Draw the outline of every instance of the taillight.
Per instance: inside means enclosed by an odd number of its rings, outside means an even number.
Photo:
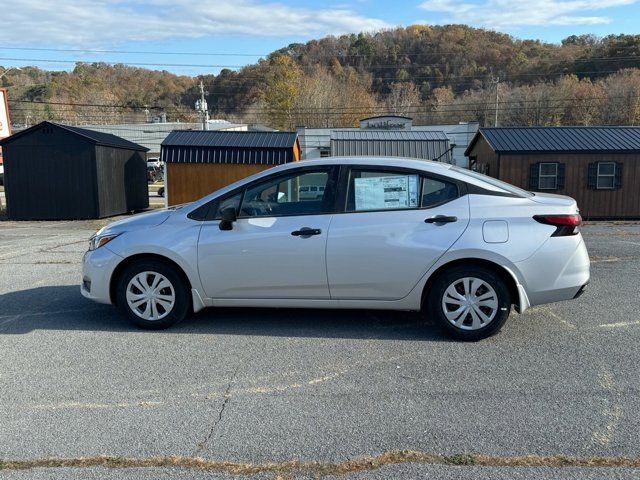
[[[578,227],[582,224],[582,217],[578,214],[569,214],[565,215],[562,214],[558,215],[536,215],[533,217],[537,222],[557,227],[552,236],[570,236],[579,233]]]

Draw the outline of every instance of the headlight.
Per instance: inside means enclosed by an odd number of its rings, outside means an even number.
[[[89,251],[92,251],[106,244],[115,238],[120,235],[120,233],[112,234],[99,234],[99,232],[93,235],[89,240]]]

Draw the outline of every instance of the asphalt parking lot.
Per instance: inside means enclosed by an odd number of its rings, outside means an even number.
[[[596,223],[582,228],[593,263],[591,285],[579,300],[534,308],[522,315],[513,315],[499,335],[478,343],[453,343],[412,314],[362,311],[265,310],[207,310],[165,332],[144,332],[131,327],[112,307],[93,304],[79,295],[80,261],[89,237],[103,222],[0,222],[0,474],[1,478],[230,478],[234,472],[262,478],[316,477],[391,478],[639,478],[640,468],[561,466],[561,455],[601,461],[603,457],[640,458],[640,313],[640,223]],[[208,470],[185,470],[185,459],[174,459],[175,464],[127,464],[126,459],[152,459],[165,456],[198,457],[208,461]],[[77,459],[68,464],[27,470],[13,469],[7,460],[32,462],[51,457]],[[532,457],[533,466],[505,466],[509,459],[527,455],[550,457]],[[108,468],[78,461],[106,455]],[[381,456],[376,459],[343,464],[357,458]],[[296,467],[290,461],[311,462]]]

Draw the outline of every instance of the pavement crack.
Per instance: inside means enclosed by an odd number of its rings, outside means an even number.
[[[204,440],[198,444],[198,450],[202,450],[206,449],[209,442],[213,436],[217,427],[221,422],[223,418],[225,410],[231,398],[231,391],[236,378],[240,368],[240,364],[239,362],[235,369],[230,378],[227,386],[223,395],[223,400],[221,404],[219,409],[217,418],[214,422]]]

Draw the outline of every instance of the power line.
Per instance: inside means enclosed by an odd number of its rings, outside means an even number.
[[[80,63],[85,64],[101,64],[135,66],[177,67],[206,68],[240,69],[252,64],[240,65],[200,64],[176,63],[157,63],[108,61],[104,60],[62,59],[19,58],[7,57],[0,57],[0,60],[10,61],[55,63],[74,64]],[[437,67],[441,66],[454,67],[467,67],[469,63],[457,63],[451,64],[443,61],[443,62],[430,63],[426,64],[419,63],[399,64],[370,64],[361,66],[370,69],[395,69],[416,68]],[[627,59],[640,60],[640,56],[628,56],[624,57],[608,57],[577,59],[567,62],[572,64],[577,62],[582,63],[596,60],[601,61],[619,61],[622,59]]]
[[[207,68],[238,69],[253,65],[250,64],[244,65],[198,64],[182,63],[159,63],[137,62],[125,62],[98,60],[85,60],[26,58],[0,57],[0,60],[8,61],[31,62],[38,62],[58,64],[84,64],[91,65],[95,64],[118,65],[137,67],[146,67],[150,66],[159,67],[174,67]],[[408,64],[372,64],[359,66],[363,68],[375,70],[382,69],[398,69],[396,70],[441,67],[469,67],[468,63],[451,64],[444,62],[438,62],[427,64],[414,63]],[[517,75],[544,76],[549,74],[542,73],[536,74],[531,73],[529,74],[519,74]],[[572,73],[607,73],[607,71],[594,71],[592,72],[569,72]],[[620,59],[608,57],[601,60],[616,61]],[[640,60],[640,56],[627,57],[627,58]],[[463,78],[469,76],[456,75],[457,78]],[[585,63],[594,59],[583,59]],[[350,65],[344,65],[348,67],[357,67]],[[423,77],[426,78],[440,78],[438,77]]]
[[[84,103],[31,100],[9,100],[10,103],[54,105],[74,107],[88,107],[141,110],[148,109],[168,109],[187,110],[192,111],[189,107],[184,106],[174,107],[152,106],[148,105],[144,106],[119,104],[100,104]],[[537,99],[507,100],[500,101],[501,104],[537,103],[546,101],[551,102],[580,102],[597,100],[626,99],[631,99],[640,98],[636,96],[620,95],[615,95],[611,96],[569,97]],[[359,106],[308,107],[301,109],[292,109],[298,111],[323,112],[337,110],[351,110],[359,108],[372,108],[366,105]],[[462,102],[443,104],[438,105],[440,106],[476,105],[480,106],[493,104],[491,100],[484,102]],[[406,107],[419,108],[424,108],[428,105],[428,101],[426,104],[410,104]],[[384,106],[374,108],[384,109]],[[253,109],[256,111],[264,111],[259,109]]]
[[[104,61],[88,60],[47,59],[25,58],[18,58],[0,57],[0,60],[10,61],[31,62],[39,62],[59,64],[104,64],[115,65],[138,66],[174,67],[216,68],[241,68],[245,65],[222,65],[200,64],[184,64],[180,63],[176,64],[172,63],[153,63],[137,62],[133,63]]]
[[[24,47],[9,47],[1,46],[0,50],[40,51],[61,52],[94,53],[105,53],[128,54],[162,55],[181,55],[204,56],[226,56],[249,57],[260,57],[267,56],[267,54],[230,53],[196,52],[185,52],[157,51],[141,51],[119,50],[95,49],[48,48]]]
[[[300,117],[314,117],[319,118],[349,116],[358,116],[370,114],[381,114],[390,113],[388,108],[371,108],[338,112],[333,111],[319,112],[302,112],[294,110],[289,111],[292,115],[296,115]],[[474,108],[470,108],[460,105],[459,108],[435,109],[429,109],[426,107],[405,108],[405,112],[409,114],[418,114],[439,115],[455,113],[467,113],[476,114],[480,111],[486,112],[490,114],[496,111],[489,102],[484,109]],[[525,105],[502,106],[498,107],[498,111],[503,112],[507,112],[527,110],[534,111],[557,111],[567,109],[566,105],[557,105],[540,105],[533,107]],[[87,119],[92,119],[95,123],[101,120],[113,120],[113,117],[96,115],[80,115],[80,117]],[[253,113],[267,114],[266,110]],[[243,111],[239,114],[250,114],[249,112]],[[77,115],[70,114],[69,116],[72,117]],[[590,107],[596,108],[595,105]]]
[[[379,56],[387,56],[392,55],[396,57],[407,57],[437,55],[458,55],[464,53],[464,51],[450,51],[428,50],[425,52],[396,52],[384,51],[382,55],[378,52],[372,53],[347,53],[340,51],[322,54],[312,54],[305,52],[287,52],[288,48],[287,46],[269,53],[224,52],[168,51],[153,51],[102,49],[54,48],[38,47],[14,47],[2,46],[0,49],[5,50],[32,51],[42,51],[76,53],[90,53],[105,54],[109,53],[122,54],[167,55],[214,56],[245,57],[267,57],[273,54],[280,54],[294,57],[317,58],[363,58]],[[591,59],[602,59],[611,57],[591,57]],[[638,55],[633,55],[625,58],[638,58]],[[422,47],[427,47],[429,44],[420,43]],[[564,47],[558,47],[559,51]]]

